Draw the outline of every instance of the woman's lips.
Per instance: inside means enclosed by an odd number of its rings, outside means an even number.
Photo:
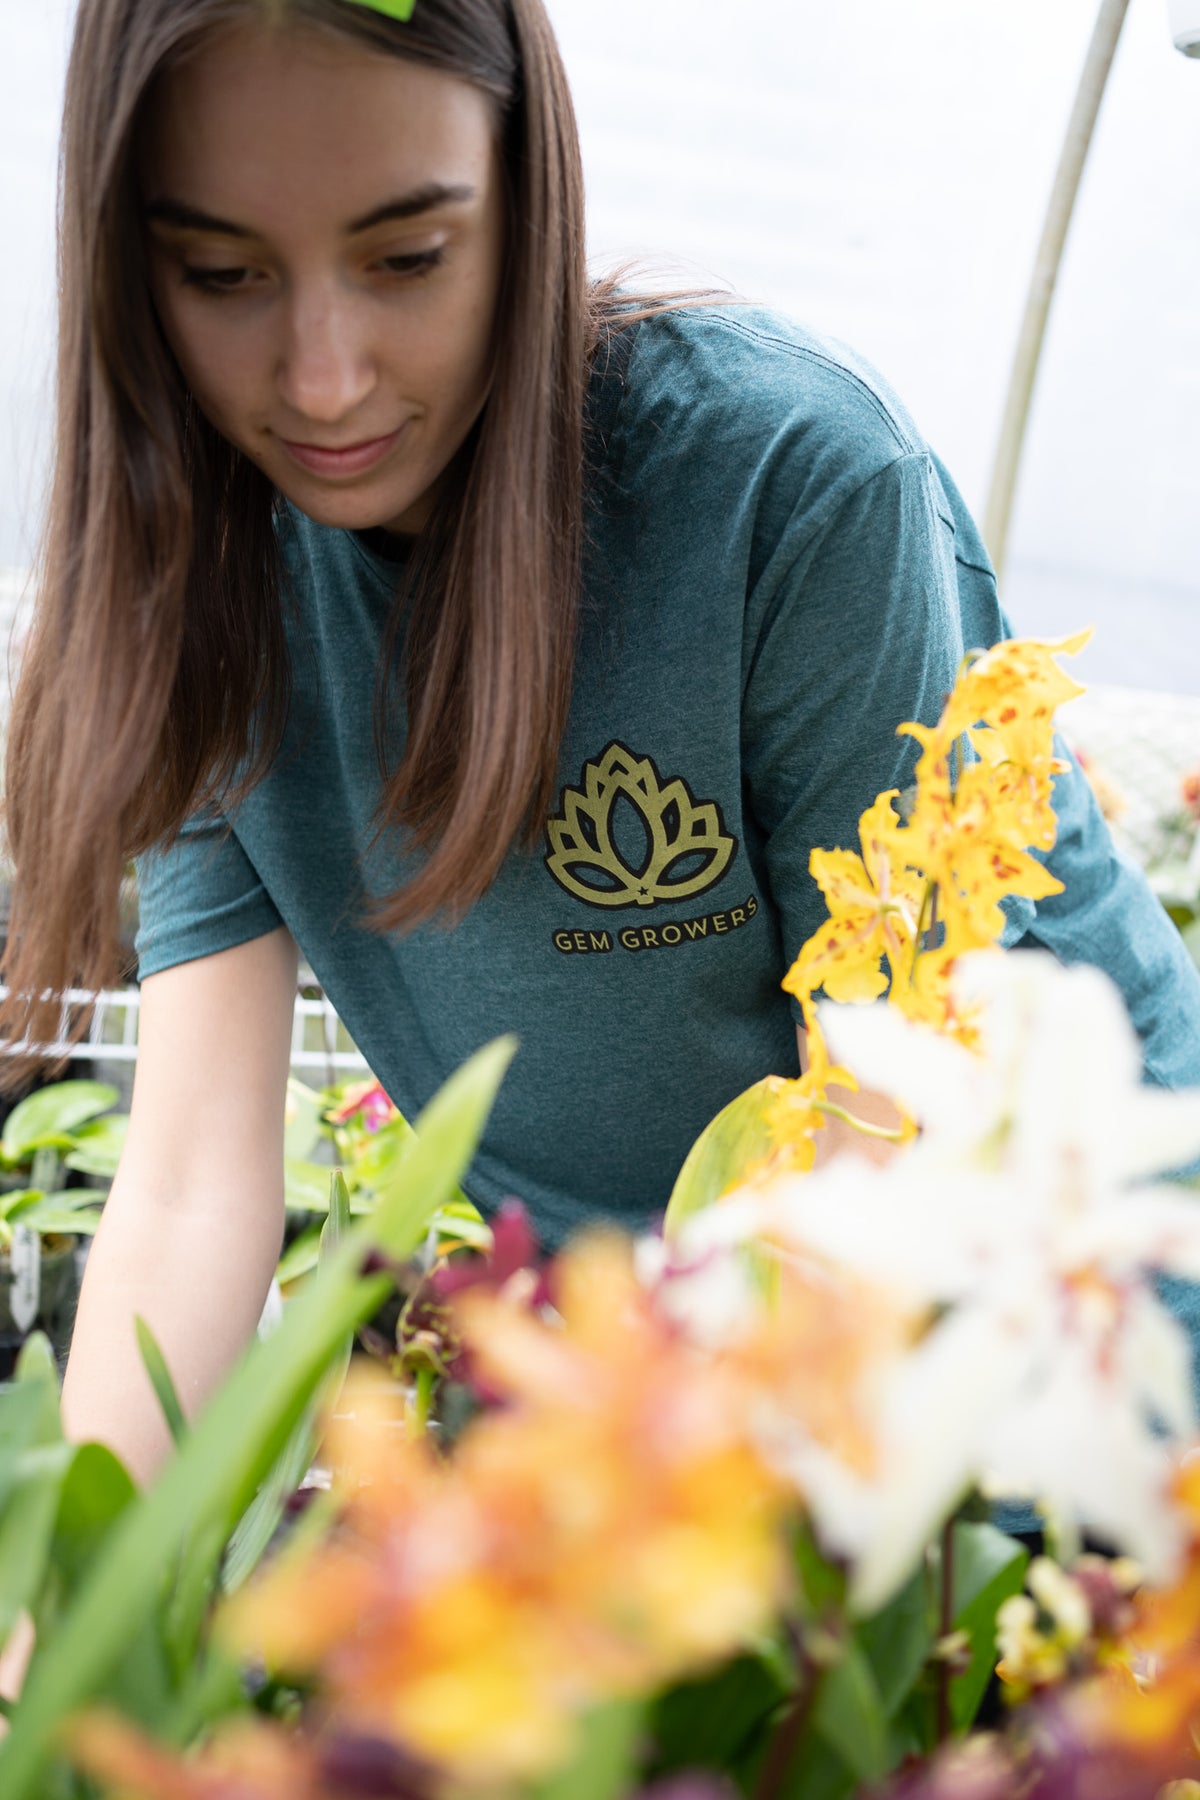
[[[355,476],[373,467],[387,455],[405,430],[402,426],[388,435],[337,449],[279,439],[282,446],[291,458],[306,470],[324,477]]]

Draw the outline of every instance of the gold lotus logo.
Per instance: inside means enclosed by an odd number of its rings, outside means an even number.
[[[737,849],[736,839],[725,832],[717,804],[696,802],[683,778],[662,780],[651,757],[640,758],[614,740],[596,761],[584,764],[580,788],[563,788],[560,815],[548,821],[546,866],[559,884],[576,898],[601,908],[642,907],[690,898],[716,884]]]

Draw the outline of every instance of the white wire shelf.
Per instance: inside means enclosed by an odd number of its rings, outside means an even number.
[[[140,1013],[140,990],[135,984],[94,994],[82,989],[70,989],[64,998],[58,1041],[45,1047],[45,1055],[58,1059],[133,1063],[137,1056]],[[354,1045],[327,996],[300,992],[296,996],[291,1041],[291,1066],[294,1071],[322,1075],[327,1083],[356,1074],[370,1073],[365,1060]],[[86,1032],[73,1043],[69,1037],[70,1011],[90,1008],[91,1014]],[[0,999],[8,992],[0,986]]]

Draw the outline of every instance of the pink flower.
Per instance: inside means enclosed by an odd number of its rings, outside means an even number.
[[[378,1080],[372,1079],[347,1087],[341,1104],[326,1115],[332,1123],[343,1124],[358,1116],[365,1131],[372,1134],[398,1116],[398,1111]]]

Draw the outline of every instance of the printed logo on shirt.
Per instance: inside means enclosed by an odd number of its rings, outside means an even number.
[[[579,787],[562,789],[559,815],[548,821],[546,867],[557,882],[573,897],[600,908],[648,907],[691,898],[706,891],[720,879],[737,851],[737,840],[727,832],[717,803],[696,801],[683,777],[662,778],[652,758],[638,756],[616,740],[582,770]]]
[[[725,910],[655,927],[624,927],[616,931],[564,928],[553,931],[551,935],[554,948],[564,955],[610,954],[616,945],[629,952],[677,947],[738,930],[758,914],[758,900],[752,893],[743,904]]]

